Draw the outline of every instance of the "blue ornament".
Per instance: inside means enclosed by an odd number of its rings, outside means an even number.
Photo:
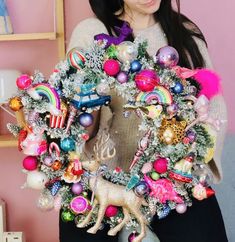
[[[174,88],[173,86],[172,91],[176,94],[180,94],[182,92],[184,88],[181,82],[176,82]]]
[[[130,66],[131,72],[137,72],[141,70],[142,64],[137,60],[133,60],[135,61],[131,62]]]
[[[62,186],[60,182],[61,181],[57,181],[52,185],[51,190],[51,195],[54,196],[56,195],[59,190]]]
[[[138,183],[134,189],[135,194],[140,197],[144,196],[148,194],[149,194],[149,187],[147,183],[144,181],[142,181]]]
[[[78,121],[80,124],[81,125],[84,127],[88,127],[92,125],[93,123],[93,119],[94,119],[92,115],[89,113],[83,112],[85,113],[80,114],[78,118]]]
[[[163,208],[163,210],[159,213],[158,214],[159,219],[162,219],[169,215],[170,211],[171,213],[171,208],[167,205],[166,204]]]
[[[73,138],[67,137],[69,138],[66,138],[62,140],[61,139],[60,145],[61,149],[66,152],[75,150],[75,142]]]

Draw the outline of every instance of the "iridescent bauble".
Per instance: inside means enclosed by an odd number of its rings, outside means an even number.
[[[94,119],[92,115],[89,113],[85,112],[81,114],[80,114],[78,118],[78,122],[81,123],[79,124],[86,128],[87,127],[91,126],[93,123],[93,119]]]
[[[85,55],[81,52],[83,51],[77,48],[74,48],[68,52],[67,56],[67,60],[70,66],[74,68],[75,69],[79,70],[83,68],[84,66],[85,60],[86,62]]]
[[[130,62],[136,59],[138,55],[138,49],[134,43],[130,41],[125,41],[123,42],[117,46],[117,56],[118,60],[124,63],[126,62]]]
[[[83,189],[83,187],[81,183],[74,183],[71,188],[72,192],[76,195],[80,195],[82,193]]]
[[[28,156],[26,157],[25,157],[23,161],[23,165],[24,169],[28,170],[29,171],[36,170],[37,168],[37,162],[38,164],[37,159],[35,156]]]
[[[105,215],[105,216],[111,218],[109,217],[113,217],[116,216],[118,212],[118,208],[115,206],[110,205],[106,208]]]
[[[41,194],[37,202],[37,207],[42,211],[46,211],[44,212],[52,210],[54,207],[54,200],[53,196],[48,192],[50,191],[46,192],[45,192]]]
[[[119,83],[122,84],[127,82],[128,80],[128,74],[126,72],[122,71],[120,72],[119,72],[116,78]]]
[[[61,213],[61,217],[62,221],[67,222],[73,221],[75,217],[75,216],[71,211],[67,210],[68,211],[64,211]]]
[[[142,64],[137,60],[135,60],[131,62],[130,67],[131,72],[137,72],[141,70]]]
[[[149,192],[149,188],[148,184],[144,181],[142,181],[138,183],[134,189],[135,194],[140,197],[147,195]]]
[[[48,167],[52,166],[53,162],[53,160],[51,156],[46,156],[44,159],[43,163],[47,166],[50,166]]]
[[[160,174],[165,173],[167,170],[167,166],[168,162],[166,158],[158,158],[158,159],[154,161],[153,166],[153,167],[157,173],[158,172]]]
[[[110,88],[108,84],[106,83],[99,83],[96,88],[97,93],[102,96],[106,95],[110,92]]]
[[[179,55],[176,49],[170,46],[166,46],[159,49],[156,55],[156,63],[162,67],[165,68],[171,68],[177,65],[179,61]]]
[[[181,82],[176,82],[174,88],[173,86],[172,91],[176,94],[180,94],[184,89],[184,88]]]
[[[14,97],[10,99],[9,102],[9,106],[11,110],[17,112],[15,111],[19,111],[23,106],[22,101],[21,103],[21,98],[19,97]]]
[[[131,233],[128,237],[128,242],[133,242],[133,241],[139,234],[139,233],[134,231],[134,232]]]
[[[151,175],[150,175],[153,180],[157,180],[161,177],[160,176],[157,172],[152,172]]]
[[[157,86],[160,80],[158,76],[154,70],[150,70],[146,69],[147,70],[143,70],[136,74],[134,79],[137,87],[140,91],[147,92],[153,91],[154,87]]]
[[[75,150],[75,140],[72,138],[70,137],[68,137],[66,138],[62,140],[61,139],[60,145],[61,149],[66,152]]]
[[[182,214],[186,212],[187,208],[187,206],[186,205],[182,203],[183,204],[177,204],[175,210],[176,208],[176,211],[180,214]]]
[[[106,60],[104,64],[103,68],[106,74],[110,76],[115,76],[119,73],[120,69],[120,65],[118,61],[113,59],[108,59],[110,60]]]
[[[21,76],[17,78],[16,83],[17,87],[22,90],[25,90],[29,88],[32,84],[32,79],[26,74],[25,74],[21,75]]]

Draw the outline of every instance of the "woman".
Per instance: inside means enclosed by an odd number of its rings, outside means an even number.
[[[173,10],[171,0],[90,0],[91,7],[97,18],[86,19],[76,27],[72,35],[68,50],[78,46],[83,48],[89,46],[92,42],[95,35],[102,33],[107,33],[110,35],[116,35],[115,26],[122,26],[123,21],[127,21],[133,30],[133,35],[129,36],[127,40],[133,40],[134,37],[140,35],[148,40],[148,53],[153,56],[159,48],[168,45],[175,47],[179,53],[180,57],[180,61],[179,65],[190,68],[208,67],[212,67],[208,53],[204,36],[197,26],[190,20],[179,12],[180,5],[179,0],[176,2],[178,7],[177,11]],[[175,212],[171,212],[165,219],[159,220],[155,216],[151,224],[153,232],[157,235],[161,242],[226,242],[227,239],[222,217],[215,196],[200,202],[194,201],[193,205],[185,214],[180,215]],[[123,101],[121,97],[116,94],[115,90],[111,90],[112,102],[110,108],[102,108],[101,112],[95,114],[96,125],[93,126],[90,131],[92,137],[95,137],[99,126],[99,131],[104,130],[109,133],[116,146],[118,153],[116,157],[112,162],[111,168],[118,165],[124,169],[128,167],[130,161],[133,157],[137,147],[138,133],[137,133],[139,122],[138,118],[133,115],[127,119],[123,118],[122,109]],[[117,237],[114,238],[106,236],[106,231],[102,230],[96,235],[85,234],[83,230],[78,229],[72,232],[71,226],[60,222],[60,228],[61,242],[84,241],[89,241],[93,238],[97,241],[117,241]],[[225,130],[225,125],[223,125],[218,134],[214,159],[210,163],[210,167],[214,176],[214,182],[219,182],[222,177],[220,159]],[[226,109],[222,96],[217,96],[211,101],[212,111],[212,115],[222,120],[226,120]],[[92,149],[95,139],[91,139],[87,144],[86,149],[86,154]],[[154,241],[152,239],[145,241]]]

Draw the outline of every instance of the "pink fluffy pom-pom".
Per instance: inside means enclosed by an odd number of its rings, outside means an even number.
[[[199,82],[201,86],[201,90],[199,93],[199,97],[200,95],[204,95],[209,99],[222,92],[220,81],[220,77],[214,72],[210,70],[206,69],[198,69],[196,74],[193,76],[195,80]]]

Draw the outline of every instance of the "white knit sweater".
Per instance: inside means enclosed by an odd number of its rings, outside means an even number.
[[[125,169],[125,168],[129,167],[131,159],[133,158],[137,148],[137,143],[140,137],[138,137],[138,125],[140,124],[140,120],[134,115],[127,119],[123,117],[123,111],[122,107],[124,100],[116,94],[115,90],[111,91],[112,100],[110,108],[112,109],[102,108],[101,114],[100,129],[108,128],[117,150],[117,155],[112,164],[109,164],[112,168],[117,165]],[[222,121],[220,131],[216,133],[216,147],[213,160],[209,162],[209,166],[213,174],[213,179],[216,184],[222,179],[221,158],[225,133],[226,133],[227,115],[226,106],[222,95],[218,95],[210,100],[210,113],[214,118]],[[84,20],[77,25],[72,34],[68,48],[68,52],[71,48],[77,47],[86,48],[91,44],[95,35],[102,33],[108,33],[103,23],[96,18],[89,18]],[[148,40],[148,53],[153,56],[157,51],[160,48],[167,45],[167,40],[159,23],[157,23],[150,27],[142,30],[133,30],[135,36],[141,35],[140,36]],[[195,39],[205,61],[207,68],[212,68],[211,61],[206,46],[202,40]]]

